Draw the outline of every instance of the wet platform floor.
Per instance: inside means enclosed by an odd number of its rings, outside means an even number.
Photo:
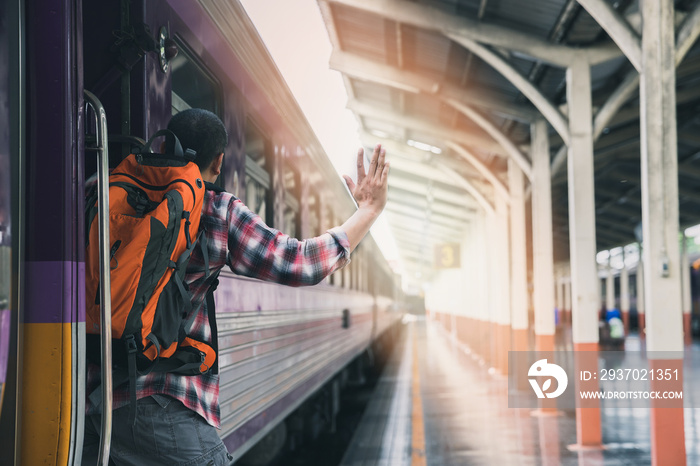
[[[468,349],[460,345],[436,323],[419,320],[407,324],[403,337],[386,366],[370,403],[343,459],[342,466],[463,465],[571,465],[584,466],[605,465],[614,466],[651,464],[651,450],[649,428],[649,408],[601,408],[604,449],[591,451],[574,451],[568,447],[576,443],[576,423],[574,411],[562,411],[553,416],[537,416],[532,410],[508,408],[507,377],[490,373],[486,364],[468,354]],[[700,408],[686,408],[684,412],[687,460],[687,465],[700,465]],[[694,377],[700,377],[700,345],[689,348],[687,359],[695,360],[688,382],[694,384]],[[700,404],[686,399],[686,405],[696,406]],[[631,337],[629,345],[639,344]]]

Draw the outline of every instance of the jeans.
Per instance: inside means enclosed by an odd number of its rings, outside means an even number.
[[[215,466],[230,465],[232,457],[228,453],[215,428],[208,424],[201,416],[187,408],[181,402],[166,396],[155,395],[137,400],[136,417],[136,424],[132,426],[128,419],[130,406],[122,407],[113,411],[113,419],[110,458],[110,465],[119,466],[125,465],[154,466],[180,466],[209,465]],[[85,433],[82,466],[95,466],[98,457],[101,425],[101,414],[86,416],[85,423]]]

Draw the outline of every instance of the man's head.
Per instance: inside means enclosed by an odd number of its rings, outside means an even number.
[[[184,149],[192,149],[197,153],[195,162],[203,172],[209,168],[213,160],[224,151],[228,141],[228,135],[222,122],[214,113],[201,109],[187,109],[173,116],[168,125],[168,129],[172,131],[179,139]],[[172,152],[171,142],[169,140],[165,151]]]

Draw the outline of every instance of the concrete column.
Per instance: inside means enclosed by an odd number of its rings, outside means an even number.
[[[645,309],[644,294],[645,296],[644,287],[644,263],[642,259],[642,251],[640,246],[640,256],[636,272],[636,298],[639,332],[640,338],[645,338],[646,334],[645,327],[646,329]]]
[[[684,342],[686,346],[692,344],[691,316],[692,308],[690,265],[687,250],[687,238],[684,233],[682,236],[681,263],[681,272],[682,300],[683,322]]]
[[[536,350],[541,351],[553,351],[555,330],[554,311],[555,304],[554,299],[553,244],[552,210],[551,193],[550,158],[549,144],[545,120],[538,120],[531,125],[531,146],[533,166],[532,197],[533,251],[533,271],[534,293],[533,300],[535,320]]]
[[[586,354],[598,350],[598,320],[599,290],[596,257],[596,246],[593,149],[591,87],[590,71],[588,63],[577,61],[567,71],[567,101],[569,105],[569,120],[571,135],[571,142],[568,152],[568,186],[570,253],[572,285],[572,330],[575,353]],[[602,441],[600,411],[599,405],[588,409],[576,408],[577,426],[577,444],[583,447],[595,447],[601,445]],[[586,389],[597,389],[589,385]]]
[[[524,185],[524,175],[514,160],[509,157],[508,164],[510,203],[511,261],[511,315],[512,337],[512,351],[529,351],[528,332],[528,305],[527,272],[526,227]]]
[[[508,352],[511,346],[511,283],[509,217],[509,211],[507,201],[504,197],[496,194],[495,205],[495,221],[497,230],[495,235],[497,242],[498,260],[497,264],[499,281],[496,335],[497,347],[496,354],[497,358],[495,366],[500,373],[507,374],[508,368]]]
[[[626,336],[629,332],[629,311],[630,307],[629,284],[629,273],[626,264],[624,264],[624,254],[623,257],[623,267],[620,273],[620,309]]]
[[[490,292],[489,321],[489,355],[488,359],[491,368],[499,370],[500,347],[502,343],[500,336],[500,324],[502,316],[502,310],[504,302],[501,281],[503,278],[501,274],[502,268],[502,255],[503,245],[501,242],[500,215],[497,213],[488,217],[489,231],[489,248],[491,260],[489,266],[489,288]]]
[[[642,231],[644,246],[647,353],[652,369],[676,369],[682,375],[683,328],[680,272],[677,146],[675,80],[675,65],[674,1],[642,0],[641,7],[643,21],[642,46],[642,66],[640,86],[641,158],[642,197]],[[652,465],[686,464],[683,408],[659,408],[660,400],[652,400],[650,421]],[[655,380],[651,382],[651,390],[660,389],[660,382]],[[669,358],[668,354],[660,355],[660,351],[677,352],[678,356]]]
[[[489,257],[489,239],[488,218],[486,213],[482,212],[477,216],[476,229],[476,235],[478,238],[478,253],[479,281],[481,285],[478,291],[478,299],[479,305],[475,317],[475,323],[474,344],[476,352],[482,359],[486,359],[488,355],[487,349],[490,348],[490,340],[488,331],[490,310],[490,285],[491,277],[489,271],[491,261]]]
[[[553,239],[551,185],[550,154],[546,122],[540,119],[531,124],[531,147],[533,167],[532,192],[533,272],[533,298],[535,337],[535,350],[549,354],[554,351],[555,335],[555,291],[553,253]],[[540,400],[538,414],[548,414],[556,413],[556,400]],[[546,439],[551,444],[552,439]]]
[[[486,215],[486,222],[487,238],[490,261],[488,261],[488,279],[489,300],[486,332],[488,336],[485,358],[491,368],[495,368],[497,358],[496,354],[498,345],[496,327],[498,323],[500,303],[501,305],[500,293],[501,291],[498,260],[493,260],[493,258],[498,258],[500,245],[498,239],[498,228],[497,215]]]

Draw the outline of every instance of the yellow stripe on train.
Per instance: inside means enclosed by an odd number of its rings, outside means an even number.
[[[70,446],[72,386],[71,323],[32,323],[23,325],[22,398],[21,423],[21,465],[35,465],[50,464],[67,465]]]

